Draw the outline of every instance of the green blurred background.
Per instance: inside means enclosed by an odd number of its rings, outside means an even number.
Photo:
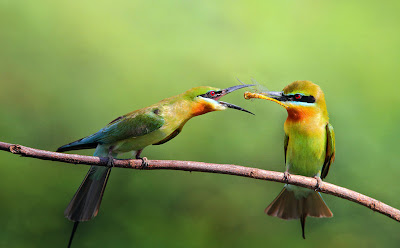
[[[236,77],[249,84],[252,77],[271,90],[279,90],[294,80],[310,80],[320,85],[325,92],[331,120],[336,132],[337,158],[326,181],[367,194],[395,207],[400,207],[399,186],[399,90],[400,66],[399,1],[237,1],[14,1],[0,0],[0,140],[50,150],[97,131],[116,117],[199,85],[209,85],[222,88],[238,84]],[[387,217],[345,200],[327,195],[323,197],[335,215],[332,219],[308,219],[306,227],[307,240],[302,240],[299,222],[282,220],[266,216],[263,211],[281,190],[282,184],[223,175],[174,171],[136,171],[124,169],[114,169],[107,188],[99,216],[93,221],[80,225],[72,247],[257,247],[276,246],[309,247],[398,247],[400,243],[400,224]],[[0,221],[0,247],[66,247],[72,225],[63,216],[63,212],[89,167],[82,165],[72,165],[20,157],[0,151]],[[278,105],[264,101],[244,101],[243,90],[228,96],[224,99],[257,113],[255,117],[236,111],[216,112],[190,120],[181,135],[164,145],[145,148],[143,155],[151,159],[174,159],[236,164],[283,172],[283,124],[287,113]],[[79,154],[91,154],[91,150]]]

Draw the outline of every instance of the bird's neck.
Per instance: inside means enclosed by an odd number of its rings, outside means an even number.
[[[298,107],[294,108],[287,108],[288,116],[285,123],[285,129],[289,130],[290,129],[295,129],[298,131],[302,132],[301,130],[313,132],[312,131],[316,128],[324,127],[328,121],[328,117],[326,113],[317,108],[303,107]]]
[[[215,110],[211,103],[210,103],[206,101],[201,101],[197,102],[193,102],[191,108],[191,112],[190,110],[192,117],[197,116],[211,112]]]
[[[191,102],[185,99],[180,98],[176,97],[171,97],[171,98],[161,101],[159,105],[155,105],[160,107],[160,113],[163,118],[169,120],[167,124],[167,125],[172,127],[173,128],[179,127],[180,126],[188,121],[192,117],[191,110],[192,112]]]
[[[325,113],[318,108],[312,107],[296,107],[294,108],[288,108],[287,111],[288,113],[287,122],[295,122],[293,123],[300,122],[306,122],[311,121],[314,119],[319,119],[324,117]]]

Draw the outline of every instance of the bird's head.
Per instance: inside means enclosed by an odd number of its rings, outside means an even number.
[[[272,101],[277,103],[288,110],[289,118],[298,119],[302,119],[305,117],[317,114],[322,114],[323,116],[327,116],[327,112],[326,107],[324,94],[319,86],[309,81],[295,81],[287,86],[281,91],[277,92],[271,91],[264,92],[260,94],[254,93],[245,93],[245,99],[255,98],[259,98]]]
[[[230,108],[246,112],[254,115],[253,113],[238,106],[227,102],[219,101],[220,98],[232,92],[242,88],[248,87],[254,85],[239,85],[224,89],[220,89],[208,86],[204,86],[193,88],[185,92],[186,99],[194,103],[192,110],[192,115],[195,116],[203,114],[214,111],[220,111],[225,109]]]

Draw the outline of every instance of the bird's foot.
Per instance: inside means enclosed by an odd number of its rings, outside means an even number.
[[[286,170],[284,173],[283,180],[284,178],[285,183],[288,183],[290,176],[289,172]]]
[[[148,167],[149,166],[148,161],[149,160],[145,157],[141,157],[137,159],[141,159],[142,160],[141,169],[144,169]]]
[[[107,167],[110,168],[114,167],[114,158],[112,156],[108,156]]]
[[[314,188],[315,191],[320,191],[321,189],[320,190],[320,186],[322,183],[322,179],[318,176],[314,176],[314,180],[315,178],[317,182]]]
[[[114,146],[110,146],[108,149],[108,156],[107,167],[110,168],[114,167],[114,163],[113,150]]]

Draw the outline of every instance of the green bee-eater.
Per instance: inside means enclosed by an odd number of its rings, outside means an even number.
[[[148,107],[134,111],[119,117],[112,121],[102,129],[96,133],[58,148],[57,152],[95,148],[94,156],[103,157],[116,158],[120,153],[132,152],[137,159],[140,159],[140,154],[145,147],[151,145],[160,145],[170,140],[178,135],[188,120],[195,116],[201,115],[210,112],[223,110],[230,108],[252,113],[242,108],[232,104],[220,101],[218,100],[223,96],[233,91],[253,85],[239,85],[224,89],[220,89],[212,87],[199,87],[193,88],[179,95],[168,98]],[[84,221],[88,221],[97,215],[105,188],[111,171],[111,165],[107,167],[92,166],[66,209],[64,213],[65,217],[75,222],[69,245],[70,246],[75,231],[79,222]]]
[[[311,177],[315,177],[319,180],[323,179],[327,176],[329,169],[335,158],[335,140],[333,127],[329,122],[328,112],[327,112],[324,94],[318,85],[307,81],[295,81],[284,88],[282,92],[245,93],[245,98],[259,98],[273,101],[286,108],[288,115],[284,125],[285,136],[284,143],[284,149],[286,168],[285,176],[289,173]],[[300,219],[303,238],[305,238],[304,229],[305,221],[307,216],[322,218],[323,217],[330,217],[334,216],[321,197],[319,193],[314,190],[287,184],[273,202],[265,209],[265,213],[271,216],[275,216],[284,219]]]

